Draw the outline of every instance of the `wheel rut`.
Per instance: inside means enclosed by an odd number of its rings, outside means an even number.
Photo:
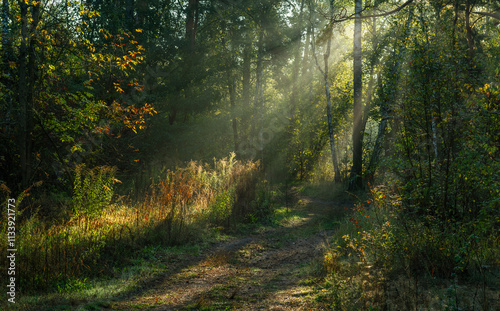
[[[322,252],[334,230],[325,230],[321,225],[333,214],[346,209],[344,205],[333,202],[316,200],[312,198],[300,197],[299,204],[289,211],[293,216],[283,221],[279,227],[267,228],[211,247],[198,256],[187,256],[177,263],[187,260],[193,263],[181,269],[175,269],[175,263],[165,262],[175,272],[158,278],[155,282],[134,296],[112,304],[111,308],[115,310],[133,310],[137,308],[151,310],[310,310],[314,292],[312,284],[314,278],[313,272],[321,267],[321,258]]]

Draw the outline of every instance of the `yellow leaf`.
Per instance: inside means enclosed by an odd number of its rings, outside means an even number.
[[[141,33],[144,31],[141,29],[137,29],[134,31]]]

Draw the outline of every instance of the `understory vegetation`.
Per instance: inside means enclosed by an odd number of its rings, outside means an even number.
[[[498,308],[499,267],[500,249],[498,234],[498,217],[481,217],[465,221],[441,221],[429,215],[420,215],[406,203],[401,191],[388,185],[370,186],[370,192],[357,203],[346,219],[342,221],[323,256],[323,265],[326,276],[324,281],[318,287],[326,289],[327,294],[321,294],[317,300],[339,310],[359,310],[363,309],[400,310],[422,309],[429,310],[494,310]]]
[[[70,289],[74,281],[100,276],[112,276],[115,268],[127,264],[127,260],[143,249],[145,245],[168,246],[199,242],[203,235],[212,235],[235,226],[239,222],[262,219],[270,213],[269,206],[264,202],[268,189],[260,182],[261,174],[259,164],[255,162],[242,163],[235,160],[233,153],[230,157],[215,161],[213,165],[191,162],[185,167],[160,173],[151,183],[143,198],[135,201],[121,200],[110,201],[113,194],[114,169],[102,167],[91,170],[81,169],[77,171],[73,209],[64,211],[60,218],[45,218],[35,212],[17,226],[18,264],[19,290],[24,293]],[[6,221],[2,219],[2,230],[6,230]],[[5,239],[2,243],[3,250],[8,248]],[[8,266],[8,261],[4,257],[1,264]]]

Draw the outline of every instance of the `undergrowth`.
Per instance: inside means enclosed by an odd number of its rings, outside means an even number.
[[[242,221],[247,221],[262,213],[263,206],[255,194],[266,190],[259,180],[260,174],[259,163],[253,162],[242,163],[235,160],[234,154],[227,158],[216,161],[213,166],[192,161],[186,166],[165,173],[153,181],[146,195],[139,200],[122,204],[110,203],[115,170],[110,168],[82,169],[77,170],[73,206],[66,206],[71,216],[68,220],[58,224],[51,224],[34,212],[24,220],[20,211],[17,226],[16,243],[18,247],[16,257],[17,291],[24,293],[75,290],[86,286],[86,278],[110,275],[116,266],[122,265],[147,245],[178,245],[194,242],[213,228],[227,229]],[[8,239],[2,239],[0,246],[2,253],[6,253]],[[5,212],[1,220],[2,232],[6,232]],[[0,261],[1,267],[7,267],[5,255]]]
[[[450,220],[443,222],[435,217],[418,215],[409,210],[404,200],[394,187],[379,186],[370,188],[369,196],[366,200],[355,205],[351,214],[339,227],[334,236],[331,246],[323,253],[323,270],[326,275],[323,287],[327,292],[318,296],[318,302],[325,303],[336,310],[498,310],[500,303],[498,288],[500,284],[500,249],[497,218],[479,218],[467,221]]]

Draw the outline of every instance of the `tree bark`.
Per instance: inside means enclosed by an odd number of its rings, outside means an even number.
[[[335,147],[335,138],[333,132],[333,125],[331,111],[331,93],[329,87],[329,60],[331,49],[331,45],[332,29],[330,25],[327,29],[328,33],[327,35],[328,37],[326,53],[323,55],[324,59],[324,69],[320,68],[318,60],[316,56],[315,46],[314,29],[312,35],[312,52],[316,62],[317,67],[323,76],[325,89],[325,93],[327,102],[327,113],[328,129],[332,162],[334,169],[334,182],[341,182],[340,175],[340,171],[338,165],[337,157]],[[333,0],[330,0],[330,21],[334,20],[333,19]]]
[[[198,4],[199,0],[189,0],[186,10],[185,37],[185,45],[182,51],[184,57],[181,75],[181,80],[177,87],[177,91],[182,101],[187,102],[189,96],[189,87],[192,81],[193,61],[195,57],[196,38],[196,34],[198,19]],[[174,104],[169,114],[169,124],[171,125],[176,121],[180,108]]]
[[[300,65],[301,58],[300,53],[301,49],[302,29],[302,20],[303,14],[304,0],[301,1],[299,17],[297,27],[295,39],[296,40],[295,44],[295,48],[294,65],[292,75],[292,90],[290,104],[290,119],[293,120],[294,118],[295,112],[297,108],[298,86],[298,80]]]
[[[353,131],[352,135],[353,147],[353,163],[351,171],[349,190],[361,189],[362,185],[362,181],[361,177],[362,173],[362,163],[363,141],[363,131],[362,127],[363,123],[362,94],[362,64],[361,51],[362,22],[361,18],[362,4],[362,0],[355,0],[355,14],[354,39],[354,50],[353,73],[353,90],[354,94],[353,117]]]
[[[238,124],[236,114],[236,82],[232,72],[232,65],[233,61],[231,55],[232,51],[228,49],[226,43],[225,36],[223,36],[222,39],[223,46],[227,49],[229,59],[227,60],[226,74],[228,91],[229,95],[231,116],[232,120],[233,139],[234,147],[234,151],[237,158],[240,158],[239,145],[238,131],[237,124]]]
[[[235,112],[236,108],[236,82],[232,76],[229,69],[227,74],[228,78],[228,88],[230,100],[231,113],[232,119],[233,138],[234,144],[234,148],[236,156],[239,160],[240,157],[239,150],[239,146],[238,127],[237,129],[238,124],[236,114]]]
[[[249,120],[249,116],[251,113],[251,107],[250,103],[251,97],[250,85],[251,75],[251,50],[252,46],[251,42],[247,41],[244,46],[243,51],[242,77],[242,105],[243,107],[241,120],[240,125],[240,137],[241,141],[248,142],[248,132],[249,126],[248,124]],[[244,137],[243,137],[242,133],[246,133]]]
[[[340,171],[338,165],[337,157],[335,147],[335,138],[333,132],[333,127],[331,109],[331,93],[329,89],[328,72],[328,58],[330,53],[330,49],[331,39],[328,39],[328,45],[327,52],[324,56],[325,62],[325,71],[324,78],[325,90],[327,101],[327,115],[329,135],[331,155],[332,155],[332,161],[334,169],[334,182],[340,182]]]
[[[331,95],[329,87],[329,61],[331,46],[332,29],[329,29],[329,32],[327,46],[327,50],[324,56],[324,75],[325,89],[327,101],[327,113],[329,132],[330,146],[334,171],[334,182],[340,182],[340,171],[338,165],[337,157],[335,147],[335,138],[333,132],[333,127],[331,111]],[[330,0],[330,18],[333,19],[333,0]]]
[[[471,0],[466,0],[465,13],[466,35],[466,36],[468,47],[469,70],[472,73],[474,66],[474,41],[472,27],[470,23],[470,15],[472,11],[474,6],[471,2]]]
[[[197,22],[198,16],[197,18],[198,2],[200,0],[189,0],[186,15],[187,15],[186,24],[186,34],[185,36],[189,44],[189,49],[193,50],[195,46],[195,42],[197,27]]]
[[[28,51],[27,43],[28,37],[28,5],[23,0],[19,1],[21,22],[21,41],[19,51],[18,91],[19,105],[21,115],[20,120],[21,124],[20,129],[19,142],[21,161],[22,188],[28,188],[31,175],[31,147],[32,143],[29,118],[30,118],[31,109],[29,101],[29,95],[27,55]]]
[[[251,67],[251,43],[249,42],[245,44],[243,53],[242,80],[242,96],[243,104],[245,107],[249,107],[250,103],[250,89]]]
[[[0,68],[4,75],[0,75],[0,81],[4,86],[5,89],[13,89],[12,73],[12,69],[10,67],[10,62],[12,61],[13,53],[12,47],[11,34],[9,22],[10,17],[9,0],[3,0],[2,5],[2,48],[0,54],[0,63],[4,63]],[[3,118],[6,125],[6,131],[10,132],[13,124],[11,123],[15,116],[13,116],[15,109],[12,105],[13,105],[13,101],[10,95],[7,93],[4,100],[5,106],[5,115]]]
[[[263,97],[263,49],[264,31],[261,27],[258,42],[258,50],[256,68],[256,83],[254,103],[254,115],[252,125],[251,138],[255,144],[258,150],[262,151],[263,147],[260,142],[254,142],[258,139],[262,124],[261,113],[262,115]]]

